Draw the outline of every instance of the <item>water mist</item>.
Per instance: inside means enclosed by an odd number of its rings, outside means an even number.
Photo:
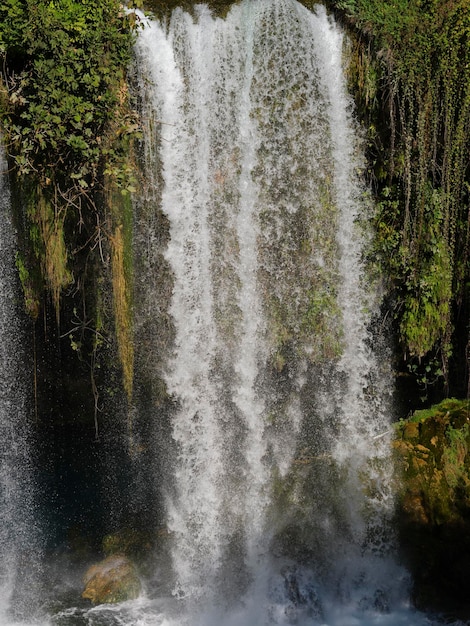
[[[7,174],[7,163],[0,137],[0,350],[0,376],[1,380],[0,409],[0,624],[8,624],[20,620],[30,620],[37,610],[36,586],[39,568],[39,551],[33,473],[31,458],[31,416],[27,404],[27,391],[30,380],[24,369],[25,322],[22,316],[20,287],[15,266],[15,255],[16,239],[12,219],[9,184]]]

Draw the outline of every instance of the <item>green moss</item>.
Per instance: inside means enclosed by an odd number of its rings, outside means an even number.
[[[448,398],[430,408],[414,411],[412,415],[408,421],[415,422],[422,422],[429,418],[435,418],[441,416],[447,416],[451,423],[465,419],[470,408],[469,400],[460,400],[452,398]]]
[[[439,525],[459,522],[463,523],[470,511],[470,457],[469,453],[470,439],[470,402],[453,399],[448,399],[426,410],[416,411],[408,421],[398,423],[395,445],[403,472],[403,486],[400,497],[400,507],[411,522],[424,524]]]
[[[38,295],[39,290],[37,286],[38,278],[37,272],[35,277],[30,273],[23,256],[20,252],[16,252],[16,265],[23,291],[25,307],[27,314],[34,320],[36,320],[38,316],[40,308],[40,299]]]
[[[398,424],[394,445],[397,456],[398,478],[397,519],[403,555],[414,578],[414,599],[417,604],[428,609],[431,605],[440,609],[444,606],[455,606],[457,601],[468,599],[468,574],[470,563],[470,406],[468,400],[447,399],[428,409],[415,412],[410,419]]]

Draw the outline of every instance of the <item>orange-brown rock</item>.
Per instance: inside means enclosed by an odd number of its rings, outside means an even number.
[[[126,556],[115,554],[92,566],[87,571],[83,580],[85,587],[81,597],[91,600],[92,604],[114,603],[136,598],[140,594],[141,588],[141,583],[135,566]]]

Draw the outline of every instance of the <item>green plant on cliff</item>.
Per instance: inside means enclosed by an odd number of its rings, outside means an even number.
[[[3,57],[3,87],[8,95],[2,110],[2,125],[6,132],[11,154],[20,174],[35,174],[43,188],[47,188],[60,179],[67,179],[68,185],[59,191],[71,198],[70,187],[76,192],[92,188],[99,182],[100,166],[109,149],[106,145],[106,127],[115,116],[126,67],[130,59],[132,38],[128,23],[115,0],[103,0],[99,2],[66,0],[32,2],[28,0],[9,0],[0,6],[0,50]]]
[[[347,0],[334,0],[330,3],[342,12],[356,37],[351,50],[350,79],[359,103],[359,110],[369,127],[369,152],[371,180],[378,197],[376,250],[387,273],[391,278],[397,305],[395,310],[403,352],[414,364],[438,355],[444,379],[449,379],[449,355],[457,353],[464,359],[469,307],[468,283],[470,278],[469,249],[469,175],[468,164],[470,152],[470,4],[468,0],[441,2],[437,0]]]
[[[70,293],[78,294],[89,303],[78,308],[85,310],[83,328],[93,330],[89,318],[90,310],[95,317],[95,331],[102,316],[98,309],[101,299],[92,292],[99,288],[95,273],[97,267],[106,265],[115,238],[114,234],[126,220],[122,213],[122,203],[108,189],[118,189],[124,195],[136,190],[136,179],[131,154],[131,141],[139,132],[138,116],[131,110],[126,82],[126,70],[132,54],[133,26],[117,0],[7,0],[0,5],[0,59],[3,69],[0,85],[0,123],[17,187],[21,249],[18,262],[28,313],[36,319],[46,293],[51,295],[58,317],[63,290],[74,283]],[[93,364],[96,356],[96,343],[92,339],[88,344]],[[112,262],[112,274],[121,271],[121,265]],[[129,340],[129,336],[118,332],[118,340]],[[114,286],[120,284],[116,274],[112,281]],[[125,377],[129,378],[128,365],[124,364]],[[121,291],[114,295],[122,300]],[[130,310],[127,306],[126,314],[130,319]]]

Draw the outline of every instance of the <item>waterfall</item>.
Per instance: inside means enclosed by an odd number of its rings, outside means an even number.
[[[29,424],[30,415],[26,403],[29,378],[24,369],[24,358],[23,347],[25,340],[24,326],[19,308],[20,295],[15,263],[15,232],[12,222],[6,160],[0,135],[0,353],[0,375],[1,379],[0,406],[0,624],[7,624],[19,619],[28,619],[36,612],[35,583],[37,576],[39,550],[33,481],[33,469],[30,458],[31,430]]]
[[[390,556],[394,546],[390,520],[393,510],[390,446],[390,375],[386,342],[372,327],[379,308],[378,290],[364,262],[369,237],[367,192],[361,179],[362,160],[360,134],[355,124],[342,67],[343,35],[320,5],[312,13],[293,0],[245,1],[233,6],[225,20],[214,18],[205,6],[196,6],[194,16],[176,8],[168,24],[144,20],[136,48],[142,114],[146,124],[144,152],[147,177],[147,206],[162,213],[168,224],[168,237],[161,235],[164,220],[144,215],[153,240],[160,243],[160,256],[141,264],[153,270],[145,276],[145,311],[162,309],[162,277],[154,274],[156,265],[165,268],[172,332],[156,367],[169,395],[169,439],[159,453],[167,459],[162,493],[171,545],[170,592],[193,618],[188,623],[233,623],[281,623],[315,619],[341,623],[343,609],[348,616],[385,614],[405,598],[406,575]]]

